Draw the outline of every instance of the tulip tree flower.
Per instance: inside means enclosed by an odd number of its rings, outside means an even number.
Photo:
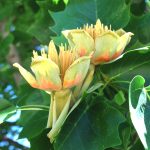
[[[69,114],[77,105],[77,96],[74,95],[75,92],[72,90],[74,89],[79,92],[78,88],[82,91],[88,87],[92,79],[94,69],[90,67],[90,62],[91,56],[85,56],[79,57],[77,56],[75,51],[71,50],[67,50],[67,48],[62,45],[59,48],[59,55],[53,42],[52,40],[49,45],[48,54],[43,50],[42,51],[40,57],[37,52],[33,51],[33,56],[31,66],[32,73],[29,72],[20,65],[17,62],[13,65],[18,68],[21,74],[25,79],[32,87],[40,89],[45,91],[51,94],[51,101],[48,120],[47,127],[52,129],[49,131],[48,136],[49,137],[51,142],[53,142],[58,134],[64,122]]]
[[[110,26],[110,28],[109,28],[101,23],[99,19],[98,19],[96,23],[96,25],[83,25],[85,26],[81,29],[75,29],[62,31],[63,35],[67,38],[68,41],[70,46],[75,48],[80,56],[83,56],[88,55],[93,51],[94,51],[93,55],[91,59],[91,62],[95,65],[106,63],[113,61],[119,57],[122,53],[124,49],[129,42],[133,34],[131,32],[127,32],[127,33],[122,29],[120,29],[116,31],[112,31]]]

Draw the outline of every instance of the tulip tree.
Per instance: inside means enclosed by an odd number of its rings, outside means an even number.
[[[8,149],[13,146],[16,149],[47,150],[117,150],[150,150],[150,98],[149,94],[150,88],[149,84],[150,62],[150,1],[122,0],[51,0],[32,0],[20,1],[1,0],[0,5],[0,41],[1,53],[0,62],[0,149]],[[8,136],[12,131],[13,126],[22,127],[18,139],[26,138],[30,144],[19,143],[17,139],[11,138]],[[19,118],[12,122],[8,121],[16,114],[20,113]]]

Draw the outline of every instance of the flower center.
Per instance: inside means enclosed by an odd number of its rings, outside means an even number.
[[[111,25],[109,29],[108,27],[103,25],[100,21],[99,18],[94,26],[93,24],[89,25],[88,24],[83,26],[83,29],[87,32],[88,32],[90,36],[94,39],[98,36],[99,36],[106,32],[111,30]]]
[[[75,52],[70,50],[65,50],[67,49],[63,46],[60,46],[59,48],[60,50],[59,55],[60,67],[61,77],[62,81],[63,81],[65,73],[69,66],[75,61],[76,57]]]
[[[39,61],[43,61],[45,59],[50,59],[57,64],[60,70],[60,76],[62,81],[63,81],[65,73],[69,66],[74,62],[77,57],[75,51],[71,50],[67,50],[67,47],[62,45],[59,47],[60,53],[59,51],[59,56],[56,51],[52,51],[55,49],[52,50],[53,47],[51,45],[51,52],[50,50],[48,56],[47,54],[44,49],[43,51],[42,49],[41,54],[41,56],[39,56],[37,52],[33,51],[32,64],[32,65],[41,62]]]

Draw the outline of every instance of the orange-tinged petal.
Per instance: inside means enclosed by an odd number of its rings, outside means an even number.
[[[81,84],[77,86],[76,87],[74,90],[73,94],[75,98],[75,99],[79,97],[87,90],[93,79],[93,77],[95,69],[95,65],[91,64],[90,65],[90,66],[86,76],[83,82],[81,82]]]
[[[89,68],[90,62],[90,57],[86,56],[82,56],[84,57],[81,57],[74,61],[74,62],[67,70],[64,77],[63,86],[65,88],[70,88],[74,86],[78,85],[84,80]]]
[[[21,74],[30,85],[35,88],[38,88],[38,85],[34,76],[20,65],[21,64],[15,63],[14,62],[13,66],[19,69],[19,70]]]
[[[128,32],[126,33],[119,38],[118,47],[117,45],[116,51],[113,56],[112,59],[115,59],[120,56],[126,46],[130,41],[131,40],[131,36],[134,34],[130,32]]]
[[[61,89],[62,86],[60,78],[60,74],[59,67],[51,60],[47,58],[44,58],[40,56],[39,56],[35,58],[34,57],[32,64],[31,63],[31,68],[35,75],[40,88],[44,90],[49,90],[51,91],[56,90],[56,91]]]
[[[119,45],[118,50],[120,47],[124,47],[123,48],[130,42],[132,34],[133,36],[134,34],[130,32],[128,32],[126,33],[119,38]]]
[[[109,31],[103,34],[104,35],[98,36],[95,40],[95,51],[93,55],[92,61],[95,65],[98,64],[107,62],[111,60],[113,56],[116,51],[116,50],[118,43],[119,36],[113,32]]]
[[[92,37],[85,31],[80,29],[75,29],[77,30],[67,30],[62,32],[65,37],[67,38],[69,43],[71,47],[75,47],[75,48],[77,51],[79,55],[80,56],[89,55],[94,49],[94,41]]]

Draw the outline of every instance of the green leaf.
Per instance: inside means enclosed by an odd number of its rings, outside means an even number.
[[[52,150],[53,148],[51,144],[50,145],[50,140],[48,139],[47,134],[48,131],[46,130],[44,130],[41,134],[31,139],[29,139],[30,141],[31,146],[30,150],[42,150],[44,148],[46,150]]]
[[[149,97],[150,98],[145,88],[144,87],[145,81],[143,77],[138,75],[139,76],[134,77],[130,84],[129,89],[129,106],[131,119],[134,126],[138,134],[141,141],[145,148],[149,150],[150,148],[150,120],[150,101]]]
[[[127,149],[130,142],[130,141],[131,127],[127,126],[129,127],[126,126],[125,125],[121,135],[122,136],[122,140],[123,142],[122,143],[125,150]]]
[[[123,91],[119,91],[115,96],[113,100],[119,105],[122,105],[126,100],[124,96],[124,95]]]
[[[125,121],[124,117],[117,109],[110,105],[105,103],[104,101],[102,102],[99,100],[105,100],[100,97],[93,99],[92,100],[90,96],[87,102],[84,100],[72,113],[68,118],[65,123],[57,138],[55,143],[54,144],[55,149],[60,150],[68,150],[66,149],[76,150],[80,148],[80,150],[103,150],[106,148],[122,144],[119,135],[118,128],[121,123]]]
[[[130,17],[130,13],[129,6],[125,4],[125,1],[123,0],[116,0],[115,2],[112,0],[70,0],[65,10],[61,12],[51,12],[51,14],[55,22],[55,26],[52,28],[58,35],[62,30],[75,28],[79,27],[82,27],[84,23],[85,24],[89,23],[90,25],[91,23],[95,24],[96,20],[99,18],[105,25],[109,25],[111,24],[113,28],[117,29],[118,28],[124,27],[126,26],[128,22]],[[107,12],[106,10],[107,7]]]
[[[26,137],[30,139],[35,137],[42,133],[42,132],[46,127],[48,116],[48,110],[44,111],[46,110],[27,110],[25,111],[21,111],[21,116],[17,123],[19,125],[23,126],[23,129],[21,133],[20,134],[20,138],[24,138]],[[24,92],[30,89],[28,88],[29,89],[24,89],[25,91],[21,91],[23,92],[19,94],[24,98],[18,102],[18,105],[22,108],[24,109],[26,105],[27,106],[38,105],[42,105],[49,106],[50,98],[50,96],[46,93],[42,91],[36,90],[32,91],[34,90],[29,91],[26,93]],[[25,94],[27,94],[27,96],[23,95]]]
[[[87,93],[91,93],[95,91],[95,90],[101,88],[99,87],[103,86],[103,83],[99,82],[100,83],[96,83],[90,87],[87,91]]]
[[[57,46],[61,45],[63,43],[68,44],[68,42],[66,38],[62,35],[58,36],[55,36],[51,37],[51,38]]]
[[[107,80],[119,79],[123,80],[123,82],[119,82],[123,84],[124,81],[129,81],[137,74],[142,75],[150,81],[149,75],[150,71],[149,67],[150,63],[150,49],[148,48],[142,48],[140,49],[139,49],[128,51],[125,53],[123,55],[120,59],[117,60],[112,63],[103,65],[100,66],[101,71],[106,74],[109,79]]]
[[[63,10],[65,7],[65,0],[64,1],[60,0],[56,0],[59,2],[57,4],[55,3],[51,0],[36,0],[36,2],[39,6],[40,8],[48,12],[48,10],[54,11],[54,12]]]
[[[23,125],[23,129],[19,136],[19,138],[23,138],[27,137],[28,138],[32,138],[38,136],[46,127],[48,116],[48,111],[28,111],[26,112],[22,112],[21,119],[22,120],[19,120],[18,124],[21,125]]]
[[[55,4],[59,4],[57,3],[61,0],[52,0]],[[63,0],[65,4],[67,4],[69,0]]]
[[[145,13],[147,14],[138,17],[133,15],[131,15],[131,18],[129,23],[126,28],[129,31],[134,33],[135,35],[133,37],[134,41],[135,40],[139,39],[140,42],[144,44],[146,44],[150,42],[150,24],[149,26],[150,22],[150,13]]]
[[[37,0],[36,3],[39,5],[40,9],[38,12],[39,13],[36,13],[34,17],[35,17],[34,20],[35,20],[33,24],[28,28],[27,33],[31,34],[33,36],[39,41],[43,44],[47,44],[49,43],[51,38],[50,37],[50,36],[54,36],[55,34],[49,29],[54,23],[54,22],[51,16],[48,11],[49,10],[56,11],[60,10],[59,11],[64,9],[65,5],[63,1],[59,1],[57,5],[55,4],[50,0],[45,0],[41,1]]]
[[[34,23],[28,28],[27,32],[31,34],[33,36],[43,44],[47,44],[50,40],[50,35],[52,35],[52,33],[49,29],[49,27],[53,22],[50,16],[46,10],[41,10],[41,12],[40,10],[38,14],[37,14],[35,19],[36,19]]]
[[[135,143],[133,144],[135,145],[132,145],[130,150],[144,150],[144,149],[143,145],[142,145],[140,140],[139,140]]]
[[[31,45],[31,42],[32,38],[29,33],[27,33],[28,28],[33,24],[35,16],[35,12],[34,12],[37,7],[35,2],[30,0],[22,1],[23,0],[19,0],[14,2],[15,3],[15,7],[13,7],[14,12],[15,13],[11,15],[11,20],[9,30],[11,30],[13,35],[14,35],[15,39],[15,43],[19,42],[17,41],[21,42],[21,47],[22,45],[22,43],[28,43],[26,44]],[[30,7],[33,5],[34,5],[34,7]],[[12,28],[14,29],[11,29]],[[27,47],[26,48],[27,50]]]
[[[0,3],[0,21],[6,18],[10,17],[13,12],[14,3],[13,3],[9,1],[4,1]]]
[[[141,1],[134,0],[130,2],[132,3],[131,6],[131,11],[133,14],[138,16],[144,14],[146,7],[146,1],[140,0]]]
[[[116,150],[116,149],[121,150],[128,150],[129,148],[129,147],[131,140],[131,126],[126,122],[122,124],[121,124],[119,128],[120,137],[122,141],[122,144],[118,146],[114,147],[114,149],[111,149],[114,150],[115,149]]]
[[[0,124],[4,122],[6,118],[10,117],[10,116],[16,112],[16,107],[8,101],[4,99],[0,99]]]

